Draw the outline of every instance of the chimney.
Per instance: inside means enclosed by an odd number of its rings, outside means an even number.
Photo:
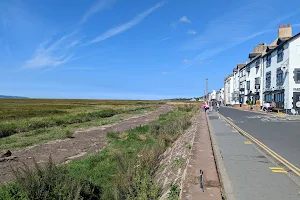
[[[278,31],[278,38],[288,38],[292,37],[292,28],[290,24],[286,25],[285,23],[284,25],[280,25]]]
[[[264,51],[264,49],[265,51],[267,47],[266,43],[259,43],[257,47],[256,45],[254,48],[254,53],[263,53]]]

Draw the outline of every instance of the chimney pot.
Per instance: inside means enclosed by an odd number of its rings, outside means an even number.
[[[284,23],[283,28],[286,28],[286,24],[285,25]]]

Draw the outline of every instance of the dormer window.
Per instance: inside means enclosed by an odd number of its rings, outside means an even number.
[[[279,48],[281,49],[278,49],[277,54],[277,62],[281,62],[283,59],[283,54],[284,56],[283,52],[283,48]]]
[[[259,66],[259,61],[258,59],[255,63],[255,67],[258,68]]]
[[[266,61],[267,62],[266,66],[269,67],[271,64],[271,57],[272,59],[271,54],[267,56]]]

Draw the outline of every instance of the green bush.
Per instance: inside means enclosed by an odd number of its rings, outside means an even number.
[[[176,184],[171,184],[170,186],[170,190],[168,194],[168,200],[179,200],[180,190],[179,186]]]
[[[55,199],[72,200],[87,199],[94,200],[99,199],[102,191],[100,187],[94,185],[90,182],[86,180],[81,180],[72,178],[68,175],[68,171],[63,167],[57,166],[49,159],[49,161],[45,167],[42,167],[35,163],[35,169],[31,170],[26,164],[22,169],[14,170],[13,171],[16,177],[16,183],[5,186],[0,189],[0,193],[3,199],[25,199],[23,200]]]
[[[0,126],[0,138],[9,136],[13,134],[17,133],[17,128],[16,124],[12,123],[1,123]]]

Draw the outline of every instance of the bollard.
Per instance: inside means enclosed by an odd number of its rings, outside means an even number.
[[[200,168],[200,188],[204,193],[203,179],[203,172]]]

